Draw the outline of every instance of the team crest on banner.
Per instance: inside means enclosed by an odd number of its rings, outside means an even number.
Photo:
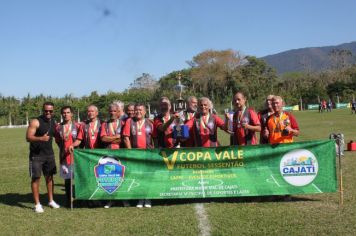
[[[124,180],[125,166],[121,164],[121,162],[114,157],[108,156],[103,156],[103,157],[99,159],[98,163],[99,164],[94,167],[95,176],[98,184],[98,187],[101,187],[106,193],[111,194],[118,190]]]

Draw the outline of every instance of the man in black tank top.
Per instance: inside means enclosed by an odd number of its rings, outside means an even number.
[[[52,118],[54,110],[54,104],[51,102],[45,102],[43,105],[43,114],[37,118],[31,120],[30,124],[27,130],[26,137],[27,142],[30,142],[29,167],[31,179],[31,187],[35,204],[34,211],[37,213],[41,213],[44,211],[40,203],[39,198],[39,187],[40,185],[41,171],[45,177],[48,193],[49,207],[53,208],[57,208],[61,207],[53,200],[53,192],[54,188],[53,175],[56,174],[56,167],[53,149],[52,146],[52,140],[54,135],[55,129],[55,123]]]

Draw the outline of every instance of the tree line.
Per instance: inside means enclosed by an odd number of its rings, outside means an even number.
[[[242,90],[247,95],[249,105],[257,109],[261,109],[265,97],[269,94],[277,94],[283,97],[287,105],[297,105],[301,98],[304,104],[313,103],[318,103],[320,99],[336,101],[337,96],[341,102],[349,102],[356,94],[356,65],[347,62],[344,55],[353,56],[348,52],[333,52],[329,54],[338,66],[319,72],[306,71],[286,73],[279,76],[274,69],[263,60],[252,56],[244,56],[237,50],[207,50],[200,53],[187,62],[188,67],[181,70],[172,72],[155,81],[149,74],[145,73],[134,81],[127,90],[121,92],[109,91],[105,94],[98,94],[95,90],[86,96],[78,97],[68,94],[61,97],[54,97],[42,95],[31,96],[30,94],[20,99],[13,96],[0,96],[0,125],[9,125],[9,116],[13,125],[26,124],[26,117],[32,118],[41,114],[42,105],[44,101],[53,101],[56,106],[56,119],[59,120],[59,110],[61,106],[70,105],[74,108],[76,116],[84,119],[87,105],[94,104],[99,108],[102,120],[106,118],[107,108],[110,103],[115,100],[120,100],[126,103],[137,102],[150,104],[151,111],[157,110],[158,101],[161,96],[166,96],[173,100],[177,99],[176,86],[178,77],[181,77],[181,82],[185,87],[183,97],[194,95],[198,97],[207,96],[212,100],[217,111],[221,112],[230,106],[231,99],[235,91]]]

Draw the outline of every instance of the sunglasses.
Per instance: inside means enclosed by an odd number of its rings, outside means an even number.
[[[53,113],[55,111],[51,110],[44,110],[44,113]]]

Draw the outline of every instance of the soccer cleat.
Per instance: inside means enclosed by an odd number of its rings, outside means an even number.
[[[144,204],[144,200],[140,199],[142,200],[139,200],[136,206],[138,208],[142,208]]]
[[[60,208],[60,204],[59,206],[55,201],[52,200],[52,201],[48,203],[48,206],[54,209],[56,209]]]
[[[147,199],[146,198],[144,206],[147,208],[151,208],[152,207],[151,200]]]
[[[34,208],[34,212],[39,213],[43,213],[44,211],[44,210],[41,204],[36,204]]]

